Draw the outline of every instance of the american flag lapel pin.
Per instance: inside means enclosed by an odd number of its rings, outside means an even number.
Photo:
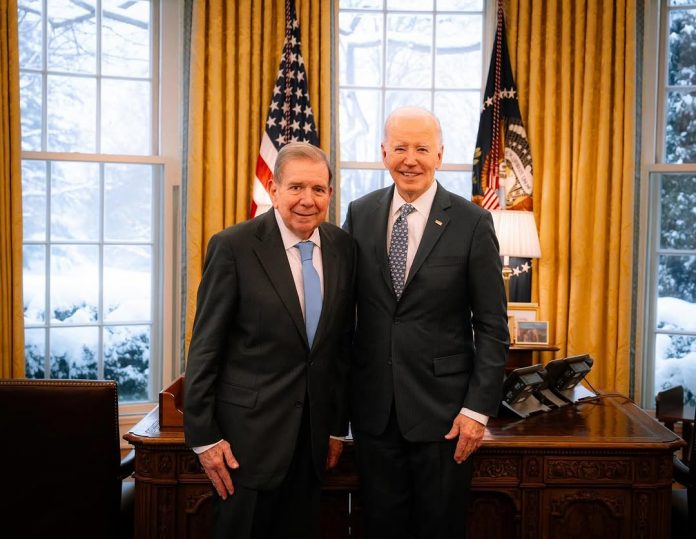
[[[437,219],[436,218],[435,222],[438,226],[442,226],[442,224],[443,224],[441,220]]]

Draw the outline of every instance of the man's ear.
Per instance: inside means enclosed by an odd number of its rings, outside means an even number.
[[[273,179],[272,179],[268,181],[267,186],[267,190],[271,198],[273,205],[273,207],[276,207],[276,202],[278,190],[277,182]]]

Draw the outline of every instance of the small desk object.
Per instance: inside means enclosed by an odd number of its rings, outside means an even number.
[[[624,396],[606,395],[522,419],[497,418],[490,420],[482,446],[475,455],[471,505],[467,508],[469,537],[516,538],[669,538],[672,471],[672,455],[684,442]],[[212,486],[200,467],[196,455],[185,445],[182,429],[176,426],[160,428],[160,413],[156,408],[124,436],[136,450],[135,479],[136,485],[135,538],[202,538],[210,535],[212,513]],[[352,444],[347,442],[339,466],[327,476],[322,493],[322,537],[328,539],[364,538],[363,514]]]

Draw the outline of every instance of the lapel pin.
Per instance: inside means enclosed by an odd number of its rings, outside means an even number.
[[[435,222],[438,226],[442,226],[443,222],[438,219],[436,219]]]

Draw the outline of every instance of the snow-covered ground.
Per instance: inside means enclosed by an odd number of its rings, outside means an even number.
[[[677,385],[682,385],[685,389],[685,399],[694,401],[696,394],[696,337],[670,334],[657,334],[655,345],[655,393]],[[673,330],[696,331],[696,305],[677,298],[667,297],[658,299],[657,312],[657,328],[668,331]]]

